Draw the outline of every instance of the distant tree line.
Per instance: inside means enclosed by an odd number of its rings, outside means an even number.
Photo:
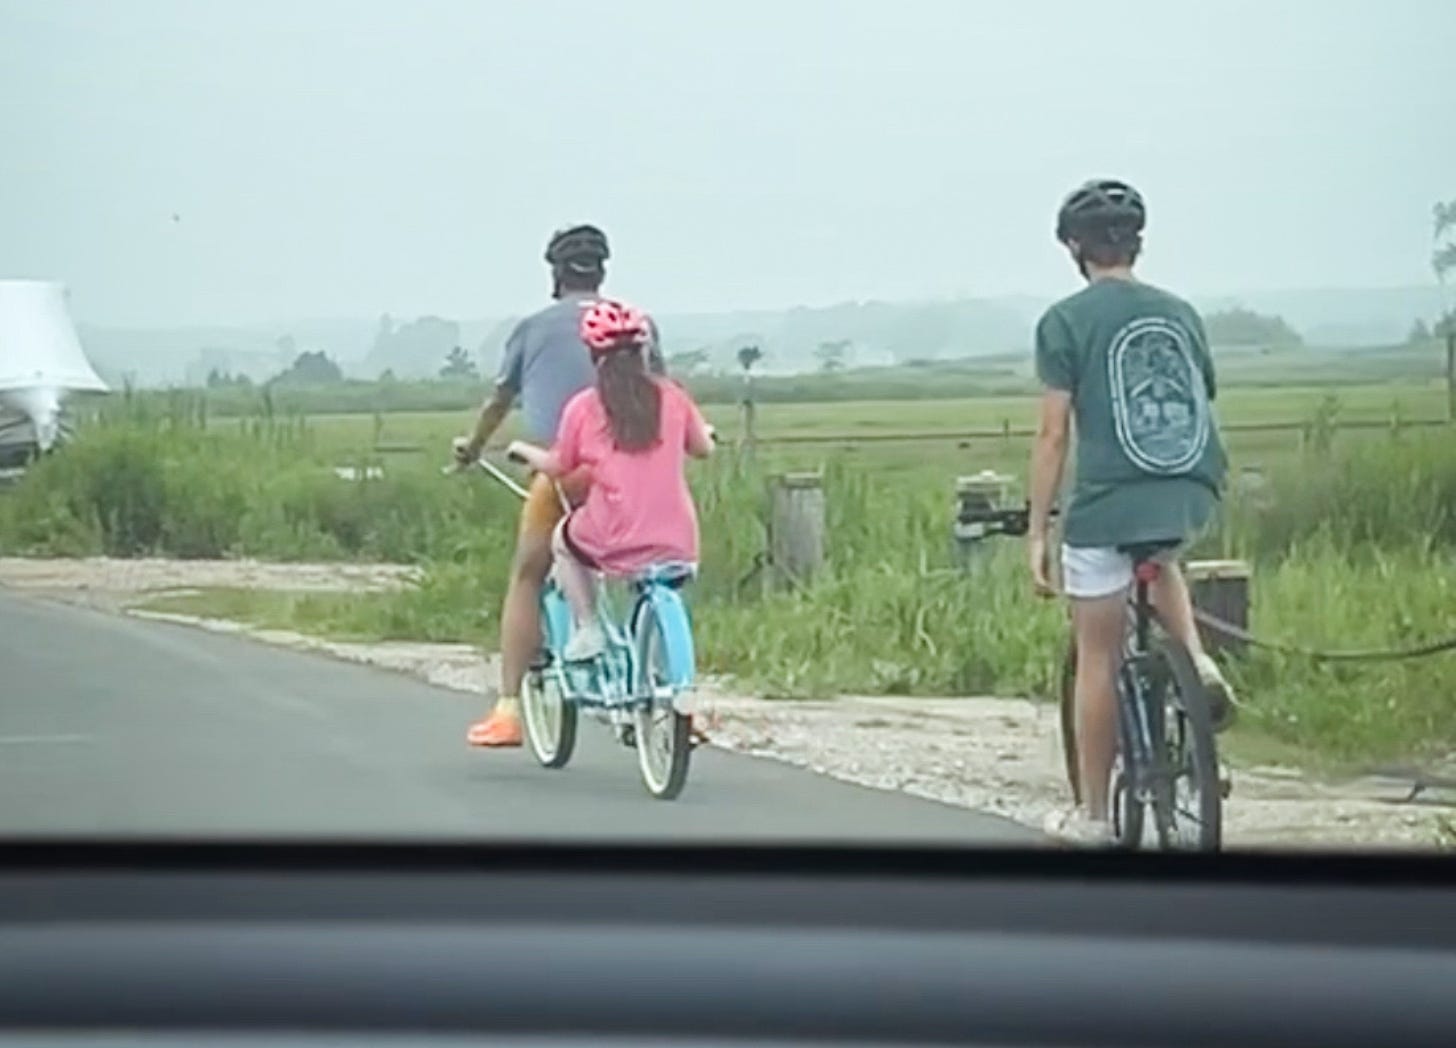
[[[1264,314],[1237,307],[1207,314],[1203,319],[1210,344],[1217,346],[1295,347],[1303,345],[1303,337],[1280,316]]]

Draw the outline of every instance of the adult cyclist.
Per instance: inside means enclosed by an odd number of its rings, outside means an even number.
[[[1124,642],[1126,597],[1134,575],[1129,545],[1165,544],[1168,561],[1151,596],[1161,622],[1189,651],[1212,700],[1216,728],[1226,727],[1233,715],[1233,693],[1199,639],[1188,589],[1173,554],[1209,524],[1219,503],[1227,463],[1212,407],[1217,383],[1200,314],[1181,298],[1135,279],[1133,268],[1141,250],[1146,211],[1142,195],[1124,182],[1103,179],[1084,184],[1066,197],[1057,216],[1056,237],[1067,249],[1088,286],[1048,308],[1036,327],[1036,366],[1043,387],[1038,431],[1031,460],[1029,559],[1035,585],[1042,594],[1053,594],[1048,549],[1049,511],[1061,483],[1074,419],[1077,437],[1076,472],[1065,517],[1061,561],[1063,590],[1070,599],[1076,646],[1075,735],[1083,808],[1053,814],[1045,827],[1052,836],[1089,845],[1110,842],[1108,783],[1117,744],[1115,677]]]
[[[470,437],[454,441],[454,452],[461,467],[474,462],[519,399],[525,439],[547,446],[554,439],[565,403],[595,382],[595,367],[579,333],[581,313],[597,300],[610,252],[606,235],[594,225],[577,225],[558,230],[550,238],[544,256],[552,271],[552,304],[520,321],[508,338],[492,396],[483,404]],[[469,726],[467,742],[479,747],[516,747],[522,744],[519,689],[539,646],[539,595],[552,564],[551,537],[564,509],[555,483],[542,474],[533,475],[519,520],[517,540],[500,623],[501,667],[497,702],[485,718]],[[583,496],[588,479],[579,474],[561,480],[561,492],[573,503]],[[664,371],[656,328],[649,319],[650,339],[646,350],[653,372]]]

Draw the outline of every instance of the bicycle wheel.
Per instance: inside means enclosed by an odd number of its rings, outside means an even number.
[[[1162,636],[1153,647],[1163,670],[1161,737],[1154,740],[1161,747],[1170,788],[1158,792],[1158,803],[1170,805],[1165,817],[1158,820],[1160,843],[1164,849],[1215,851],[1221,847],[1222,823],[1222,792],[1209,697],[1186,650],[1175,641]]]
[[[675,689],[662,625],[650,600],[644,599],[636,618],[636,653],[638,661],[638,704],[635,711],[635,735],[641,775],[648,792],[659,800],[676,799],[686,783],[691,752],[690,719],[677,711],[674,704]]]
[[[1136,730],[1133,720],[1133,708],[1139,693],[1135,667],[1125,663],[1119,670],[1117,682],[1118,745],[1109,774],[1108,791],[1108,805],[1114,840],[1119,848],[1136,849],[1142,845],[1145,831],[1145,809],[1140,797],[1138,771],[1129,755],[1135,752],[1133,741]]]
[[[564,600],[553,584],[548,584],[541,601],[541,632],[544,651],[539,662],[530,669],[522,683],[522,710],[527,745],[542,767],[557,769],[564,767],[573,755],[577,730],[577,705],[563,696],[559,675],[549,666],[567,640],[569,616]]]
[[[563,697],[557,676],[543,669],[533,668],[523,680],[521,701],[526,739],[535,759],[545,768],[562,769],[573,755],[577,732],[577,706]]]
[[[1074,634],[1069,636],[1061,670],[1059,711],[1065,771],[1075,804],[1080,806],[1083,800],[1081,786],[1075,722],[1075,687],[1077,650]]]

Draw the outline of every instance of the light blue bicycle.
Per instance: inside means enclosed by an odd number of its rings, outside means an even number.
[[[691,564],[666,563],[652,566],[629,581],[631,596],[625,617],[619,613],[624,601],[613,596],[608,585],[599,585],[598,614],[607,642],[605,653],[590,663],[569,664],[561,657],[572,630],[572,616],[553,569],[541,596],[542,651],[525,676],[521,696],[527,744],[543,768],[564,769],[574,752],[579,714],[582,710],[610,727],[621,744],[635,747],[643,783],[655,799],[676,799],[686,783],[693,741],[688,707],[695,681],[695,650],[690,618],[680,589],[696,574]],[[522,499],[527,493],[514,479],[483,457],[478,465]]]

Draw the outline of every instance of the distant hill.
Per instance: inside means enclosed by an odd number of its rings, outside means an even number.
[[[1199,307],[1206,310],[1243,307],[1262,313],[1278,315],[1301,334],[1306,344],[1311,346],[1352,347],[1397,343],[1404,340],[1417,317],[1432,322],[1442,314],[1441,290],[1435,285],[1376,289],[1322,289],[1252,292],[1240,295],[1213,296],[1196,300]]]
[[[703,351],[710,370],[733,370],[737,348],[752,343],[764,350],[763,372],[783,374],[819,370],[821,345],[838,344],[841,365],[864,368],[916,361],[940,361],[1029,351],[1034,321],[1050,300],[1030,295],[992,298],[893,303],[859,302],[781,310],[751,310],[657,315],[667,354]],[[324,351],[351,377],[373,379],[386,368],[402,379],[436,376],[452,343],[475,354],[485,375],[493,373],[515,318],[396,318],[389,321],[390,336],[382,339],[383,317],[246,326],[161,329],[118,329],[82,324],[81,337],[100,374],[115,384],[128,377],[145,386],[203,381],[212,368],[262,380],[286,367],[299,351]],[[1417,317],[1432,321],[1441,313],[1441,293],[1434,285],[1425,287],[1268,291],[1193,297],[1199,308],[1208,312],[1239,307],[1283,318],[1310,347],[1354,347],[1403,342]]]

